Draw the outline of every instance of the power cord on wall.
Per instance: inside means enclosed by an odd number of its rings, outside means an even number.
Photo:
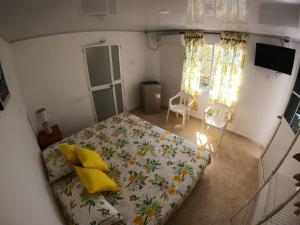
[[[285,47],[290,48],[291,46],[291,42],[289,37],[284,37],[280,38],[281,47]],[[279,72],[275,71],[277,72],[274,72],[274,76],[277,78],[283,73]]]
[[[291,46],[291,42],[289,37],[282,37],[280,40],[282,47],[285,47],[290,48]]]

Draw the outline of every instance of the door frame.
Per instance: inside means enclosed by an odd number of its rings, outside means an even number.
[[[112,88],[113,93],[114,103],[116,115],[118,115],[119,114],[116,96],[115,85],[117,84],[121,84],[122,95],[123,107],[125,113],[127,110],[127,104],[125,94],[124,79],[121,60],[121,44],[107,43],[95,44],[86,45],[82,46],[83,60],[84,67],[86,80],[90,99],[93,116],[94,123],[100,122],[98,120],[95,105],[93,98],[92,91],[102,90],[105,89]],[[111,76],[111,81],[113,81],[109,84],[100,85],[96,87],[92,87],[90,82],[89,73],[86,54],[86,50],[87,48],[91,48],[94,47],[108,47]],[[120,79],[115,81],[114,78],[114,72],[113,68],[112,57],[111,46],[118,46],[119,52],[119,59],[120,75]]]

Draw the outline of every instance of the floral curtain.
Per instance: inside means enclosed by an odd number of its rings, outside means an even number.
[[[199,97],[200,77],[200,73],[203,61],[202,57],[203,37],[203,32],[195,31],[191,32],[185,32],[185,51],[183,68],[183,72],[181,86],[181,90],[194,96],[194,102],[192,107],[193,111],[198,109]]]
[[[246,45],[248,34],[241,33],[227,32],[223,32],[220,36],[220,45],[215,47],[215,54],[214,63],[210,85],[210,89],[209,93],[211,101],[225,104],[232,108],[232,114],[231,121],[234,117],[234,113],[236,109],[242,75],[242,71],[244,67],[245,63],[245,57]]]

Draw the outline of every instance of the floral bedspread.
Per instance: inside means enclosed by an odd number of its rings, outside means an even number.
[[[210,162],[210,156],[208,152],[197,146],[193,143],[166,131],[129,113],[124,113],[120,115],[112,117],[78,133],[62,141],[68,143],[86,147],[94,150],[102,156],[103,160],[107,162],[110,168],[109,176],[113,178],[121,187],[121,192],[116,192],[102,193],[101,196],[105,198],[118,212],[122,221],[119,223],[140,225],[143,224],[163,224],[169,216],[182,202],[191,191],[196,183],[203,173],[205,168]],[[98,207],[100,212],[102,207],[97,204],[99,195],[90,196],[88,204],[83,201],[87,198],[75,197],[71,194],[80,188],[84,193],[78,196],[84,196],[88,193],[81,187],[77,177],[72,174],[62,178],[58,181],[53,183],[52,187],[58,199],[61,199],[68,194],[64,207],[69,207],[69,213],[71,213],[70,207],[74,202],[78,202],[74,208],[83,207]],[[66,175],[72,171],[71,167],[65,163],[58,149],[58,143],[44,151],[43,155],[50,180],[58,174],[61,176]],[[63,179],[70,180],[62,182]],[[63,175],[58,171],[63,171]],[[93,224],[92,220],[89,224]]]

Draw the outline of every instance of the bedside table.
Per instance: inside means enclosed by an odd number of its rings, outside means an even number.
[[[43,130],[39,132],[37,139],[40,147],[43,150],[49,146],[53,144],[62,140],[63,138],[62,134],[58,126],[59,125],[55,125],[51,127],[52,129],[52,133],[48,134]]]

